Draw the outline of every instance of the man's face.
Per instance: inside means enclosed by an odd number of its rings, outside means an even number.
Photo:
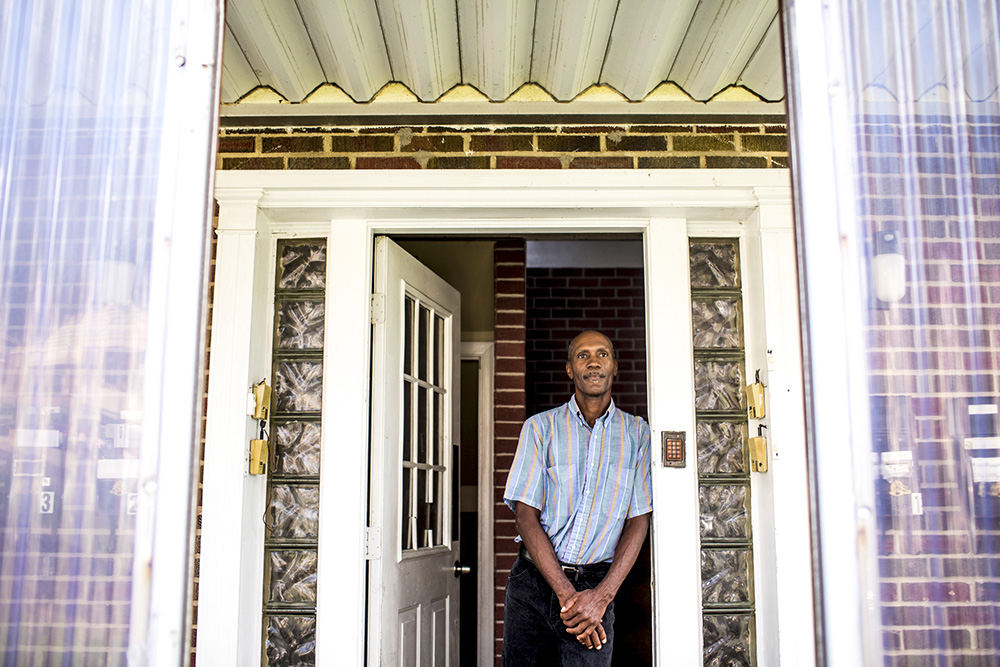
[[[612,346],[609,339],[598,332],[588,331],[577,337],[572,346],[569,360],[566,365],[567,375],[573,380],[576,390],[585,396],[598,397],[610,393],[613,381],[618,369],[617,362],[613,357]]]

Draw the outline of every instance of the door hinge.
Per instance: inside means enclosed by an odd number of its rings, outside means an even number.
[[[380,558],[380,532],[377,528],[371,527],[366,527],[365,532],[365,556],[366,560],[376,560]]]
[[[385,317],[385,295],[381,293],[373,293],[371,296],[370,306],[371,324],[380,324],[384,323]]]

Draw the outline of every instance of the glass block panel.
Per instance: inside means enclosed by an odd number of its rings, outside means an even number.
[[[418,363],[417,374],[418,379],[428,380],[428,349],[430,318],[430,312],[427,307],[420,305],[419,310],[417,340],[417,359]]]
[[[274,484],[271,489],[270,502],[268,509],[268,522],[271,526],[270,535],[274,538],[314,538],[318,537],[319,489],[318,485],[298,485]]]
[[[738,410],[742,408],[744,403],[744,384],[742,363],[738,361],[727,361],[695,360],[694,365],[695,395],[695,404],[696,410]]]
[[[308,412],[321,410],[323,369],[321,361],[282,361],[277,364],[275,375],[276,412]]]
[[[705,667],[751,667],[753,654],[752,637],[753,617],[748,614],[734,614],[730,615],[704,615],[703,620],[703,654]]]
[[[404,306],[404,327],[403,350],[403,357],[404,361],[403,368],[403,372],[409,375],[413,374],[412,362],[413,350],[413,319],[414,301],[410,296],[406,296]]]
[[[751,576],[750,578],[751,551],[747,549],[704,549],[701,553],[702,597],[703,604],[745,604],[751,600],[750,589]]]
[[[699,498],[701,534],[703,538],[737,538],[744,539],[749,537],[748,504],[747,485],[704,485],[699,487]]]
[[[739,270],[737,244],[735,240],[692,241],[690,245],[690,259],[691,287],[696,288],[730,288],[739,286]]]
[[[692,299],[692,321],[694,348],[737,348],[741,346],[741,336],[740,299],[735,297],[696,298]]]
[[[325,285],[326,261],[326,241],[308,241],[282,244],[279,262],[277,289],[322,289]]]
[[[265,653],[268,667],[302,667],[315,665],[316,619],[312,616],[268,616],[266,622]]]
[[[269,570],[268,602],[295,603],[308,603],[315,604],[316,598],[317,563],[317,552],[313,550],[289,549],[279,549],[270,551],[268,560]]]
[[[740,423],[726,422],[698,422],[696,429],[698,466],[699,474],[734,474],[745,473],[748,468],[744,446],[745,436],[745,425]]]
[[[296,301],[280,301],[278,308],[277,342],[278,348],[283,350],[298,349],[322,349],[324,338],[324,318],[325,306],[322,301],[294,300]]]
[[[274,472],[280,474],[318,475],[320,462],[321,428],[319,423],[294,421],[278,424],[275,428],[275,437]]]

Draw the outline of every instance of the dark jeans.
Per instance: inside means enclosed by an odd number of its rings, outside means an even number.
[[[609,604],[602,621],[608,640],[601,650],[586,648],[572,635],[567,632],[560,617],[560,604],[557,597],[534,565],[521,554],[516,559],[507,583],[505,595],[503,654],[503,667],[610,667],[613,644],[614,602]],[[570,578],[577,590],[593,589],[603,578],[606,568],[590,574],[583,575],[577,580]]]

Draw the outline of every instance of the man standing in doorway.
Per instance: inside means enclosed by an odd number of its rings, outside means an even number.
[[[504,667],[563,665],[610,665],[614,633],[614,597],[634,563],[647,533],[651,509],[650,430],[645,420],[616,409],[610,393],[618,368],[612,341],[600,332],[589,330],[579,334],[569,343],[566,370],[575,387],[574,394],[566,404],[530,417],[524,424],[503,497],[514,512],[521,550],[508,579],[505,598],[503,654]]]

